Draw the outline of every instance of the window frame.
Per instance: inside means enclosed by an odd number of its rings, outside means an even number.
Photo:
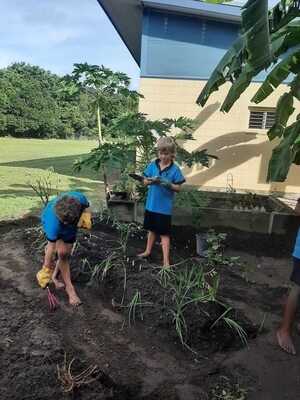
[[[266,132],[273,126],[275,122],[275,118],[276,108],[274,107],[249,107],[248,123],[248,127],[247,127],[249,131]],[[260,126],[253,127],[250,127],[251,117],[251,113],[263,113],[262,118],[262,120]],[[274,120],[273,124],[269,125],[267,124],[271,121],[268,120],[268,113],[271,113],[275,115],[270,118],[274,119]]]

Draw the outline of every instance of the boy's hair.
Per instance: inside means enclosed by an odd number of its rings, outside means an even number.
[[[174,140],[170,137],[161,137],[157,143],[157,151],[160,152],[165,152],[163,151],[169,152],[173,155],[175,155],[176,151],[176,146]]]
[[[81,210],[81,203],[79,199],[75,197],[67,195],[64,195],[56,201],[54,207],[54,211],[58,219],[62,222],[66,224],[70,224],[72,222],[76,219],[79,218]]]

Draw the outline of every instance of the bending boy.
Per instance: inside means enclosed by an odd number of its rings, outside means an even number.
[[[41,219],[42,226],[47,236],[47,246],[45,254],[44,263],[43,267],[51,269],[54,251],[56,250],[58,259],[52,277],[52,281],[57,289],[59,289],[65,286],[69,299],[70,304],[74,306],[80,305],[81,301],[77,295],[71,280],[70,271],[70,259],[73,245],[76,240],[78,227],[77,226],[82,213],[88,211],[89,202],[83,194],[78,192],[69,192],[53,199],[48,203],[43,212]],[[60,282],[57,277],[60,271],[64,284]]]

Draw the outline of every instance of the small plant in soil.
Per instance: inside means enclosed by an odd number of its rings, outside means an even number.
[[[238,383],[233,385],[231,384],[230,383],[228,379],[224,377],[227,381],[223,384],[226,387],[213,389],[212,394],[212,396],[211,400],[246,400],[247,398],[248,393],[254,389],[248,387],[244,388]]]
[[[139,307],[140,315],[140,319],[143,320],[143,315],[141,306],[142,306],[141,292],[138,289],[127,306],[128,310],[128,323],[130,327],[133,324],[131,323],[135,324],[135,320],[137,311],[137,307]]]
[[[233,319],[229,316],[230,312],[233,311],[233,308],[225,305],[223,303],[219,302],[222,306],[226,307],[226,309],[222,315],[211,325],[210,329],[217,325],[220,321],[224,321],[231,329],[237,333],[242,343],[246,346],[248,346],[247,339],[247,335],[245,331],[240,324]]]
[[[75,358],[68,362],[67,359],[66,353],[65,353],[63,362],[62,366],[57,365],[57,370],[58,378],[61,383],[61,387],[62,391],[66,394],[71,393],[77,388],[83,385],[86,385],[94,381],[98,378],[100,372],[97,366],[90,366],[81,372],[75,375],[72,371],[72,366]]]
[[[117,219],[115,221],[115,226],[117,230],[119,235],[118,242],[120,244],[120,248],[123,254],[124,258],[126,258],[127,251],[127,247],[129,239],[136,230],[136,225],[132,223],[127,223]]]
[[[227,257],[224,252],[225,246],[223,243],[227,236],[227,234],[223,233],[218,233],[213,229],[209,229],[207,233],[207,242],[209,247],[204,254],[207,259],[210,266],[215,266],[219,265],[224,266],[233,266],[236,261],[237,261],[239,257]]]

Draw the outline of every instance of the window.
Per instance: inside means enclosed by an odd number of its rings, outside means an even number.
[[[250,111],[249,126],[247,126],[251,129],[269,129],[274,125],[275,121],[275,109],[263,110],[265,109],[251,109]]]

